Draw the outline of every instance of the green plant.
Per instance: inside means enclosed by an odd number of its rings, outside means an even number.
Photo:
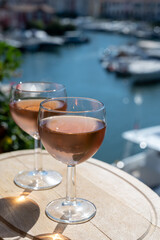
[[[15,71],[20,66],[21,62],[21,54],[19,50],[11,46],[10,46],[4,42],[0,42],[0,81],[1,81],[5,78],[11,78],[11,77]]]
[[[0,92],[0,153],[4,152],[20,149],[30,148],[33,147],[33,140],[18,127],[12,119],[10,114],[9,105],[9,94],[8,94],[1,89]],[[3,42],[0,42],[0,80],[1,82],[6,78],[10,79],[18,68],[20,67],[21,61],[21,55],[20,51],[15,48],[10,46]]]
[[[27,29],[35,29],[44,30],[45,28],[45,23],[41,20],[37,20],[35,21],[31,21],[27,23],[26,28]]]
[[[33,142],[30,136],[22,131],[15,123],[11,117],[9,107],[9,96],[7,96],[2,92],[0,92],[0,152],[5,152],[14,150],[32,148],[33,146]]]
[[[54,35],[58,36],[62,36],[64,35],[66,31],[71,31],[76,30],[76,27],[74,25],[70,24],[63,24],[58,20],[60,19],[54,19],[47,24],[42,21],[32,21],[27,23],[27,29],[35,29],[33,28],[46,31],[48,34],[54,36]]]

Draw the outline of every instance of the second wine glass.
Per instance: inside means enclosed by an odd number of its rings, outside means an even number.
[[[41,102],[39,113],[39,134],[46,150],[56,159],[67,165],[67,171],[66,198],[56,199],[49,203],[46,209],[46,213],[49,218],[58,222],[71,224],[80,223],[90,220],[96,213],[96,207],[90,201],[80,198],[76,198],[76,174],[75,169],[77,164],[84,162],[96,153],[102,143],[105,133],[106,128],[105,113],[105,108],[102,103],[94,99],[75,97],[60,97]],[[51,107],[58,103],[66,107],[64,112],[63,109],[57,110]]]
[[[11,90],[10,109],[11,114],[13,119],[18,126],[27,133],[31,135],[34,139],[35,145],[35,150],[34,159],[35,157],[34,169],[31,171],[23,171],[17,174],[14,181],[18,186],[26,189],[37,190],[49,189],[59,184],[62,180],[62,176],[58,172],[51,170],[43,170],[42,166],[41,143],[39,136],[38,129],[37,121],[40,102],[46,99],[56,97],[66,97],[66,90],[64,85],[56,83],[46,82],[33,82],[21,83],[13,85]],[[56,109],[64,109],[64,106],[56,105],[53,107]]]

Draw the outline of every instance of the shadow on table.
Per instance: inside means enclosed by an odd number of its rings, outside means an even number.
[[[71,239],[63,235],[62,234],[66,228],[68,224],[58,223],[56,227],[53,232],[53,233],[44,234],[40,235],[34,237],[33,240],[71,240]]]
[[[14,197],[8,197],[0,199],[0,237],[3,238],[11,238],[19,236],[26,237],[24,236],[30,237],[27,233],[33,226],[37,221],[39,217],[40,213],[40,210],[38,204],[34,201],[26,197],[28,196],[30,192],[26,192],[24,191],[20,196]]]

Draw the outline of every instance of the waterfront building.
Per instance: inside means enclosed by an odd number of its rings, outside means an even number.
[[[90,0],[89,3],[89,15],[93,16],[94,17],[99,17],[101,14],[101,0],[96,1],[98,0]]]
[[[82,16],[105,17],[115,19],[133,19],[155,21],[160,21],[160,0],[106,0],[20,0],[0,0],[0,24],[5,26],[9,23],[13,26],[17,26],[21,27],[25,25],[25,21],[38,19],[42,18],[45,22],[50,20],[53,14],[53,13],[60,14],[70,14]],[[6,3],[5,8],[2,4]],[[18,21],[15,19],[18,15]]]
[[[62,13],[74,13],[81,16],[85,16],[89,15],[95,17],[99,17],[103,16],[116,19],[126,19],[130,18],[142,20],[160,20],[160,0],[129,0],[131,1],[125,0],[48,0],[49,4],[52,5],[55,10],[55,12]]]
[[[54,9],[56,13],[60,13],[65,12],[66,7],[67,3],[66,5],[66,0],[48,0],[48,5],[49,3],[51,7],[52,6]]]
[[[101,3],[101,15],[107,17],[115,19],[124,19],[131,18],[133,19],[144,20],[159,21],[160,19],[160,0],[129,0],[131,1],[125,0],[102,0]]]
[[[88,16],[99,17],[101,14],[101,0],[48,0],[48,3],[54,8],[56,13],[73,13],[80,16]]]
[[[0,18],[0,24],[2,28],[6,28],[8,27],[13,28],[25,28],[25,27],[27,23],[32,21],[41,20],[46,23],[50,21],[52,18],[54,13],[54,9],[48,4],[46,2],[45,4],[43,0],[33,0],[35,1],[27,0],[22,0],[20,4],[18,0],[10,0],[6,2],[6,4],[0,6],[0,13],[1,11]]]

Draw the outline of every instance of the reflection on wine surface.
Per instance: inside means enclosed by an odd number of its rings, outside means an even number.
[[[41,120],[39,126],[39,130],[42,142],[46,149],[52,156],[61,161],[69,165],[74,165],[82,162],[86,160],[92,156],[99,148],[104,138],[105,132],[106,127],[104,122],[98,119],[89,117],[81,116],[69,116],[61,115],[63,116],[58,116],[45,118]]]

